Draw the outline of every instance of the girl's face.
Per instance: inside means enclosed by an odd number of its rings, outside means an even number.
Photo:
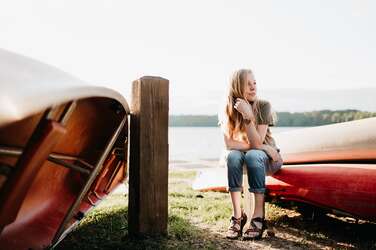
[[[250,102],[251,102],[255,101],[256,97],[256,92],[257,90],[256,85],[256,81],[252,73],[247,73],[245,78],[244,93],[245,98]]]

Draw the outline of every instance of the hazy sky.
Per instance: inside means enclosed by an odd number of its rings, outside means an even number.
[[[315,1],[237,1],[233,0],[167,1],[120,1],[41,0],[25,1],[9,0],[0,2],[0,47],[29,56],[55,66],[86,81],[115,88],[128,97],[132,80],[145,75],[156,75],[170,79],[170,113],[200,113],[207,114],[215,112],[231,73],[238,67],[253,68],[259,87],[259,95],[268,90],[289,88],[322,89],[376,87],[376,1],[347,1],[341,0]]]

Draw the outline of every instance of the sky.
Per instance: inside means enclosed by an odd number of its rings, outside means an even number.
[[[274,99],[268,101],[278,104],[277,111],[296,111],[317,109],[316,102],[292,103],[283,102],[285,95],[296,93],[296,89],[305,89],[301,93],[327,91],[376,88],[376,11],[376,1],[321,0],[309,1],[289,0],[261,1],[219,0],[159,1],[63,0],[36,0],[30,1],[6,0],[0,2],[0,47],[51,64],[85,81],[113,88],[120,92],[130,101],[130,89],[132,81],[146,75],[162,76],[170,81],[170,114],[212,114],[216,113],[224,95],[230,77],[233,71],[240,68],[250,68],[255,72],[260,97],[267,96]],[[352,108],[351,101],[345,101],[349,106],[333,104],[332,108]],[[364,109],[376,109],[371,102]],[[281,89],[281,94],[267,94]]]

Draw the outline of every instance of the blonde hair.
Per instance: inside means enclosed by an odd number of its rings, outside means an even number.
[[[258,121],[257,117],[259,116],[260,108],[260,104],[257,96],[255,100],[251,105],[246,98],[244,91],[246,84],[246,78],[247,74],[254,74],[250,69],[241,69],[234,72],[232,76],[229,84],[227,97],[225,109],[225,113],[227,125],[227,131],[230,137],[233,138],[235,132],[245,132],[245,127],[244,120],[242,116],[234,107],[235,102],[237,97],[243,99],[252,106],[253,113],[256,118],[256,127]]]

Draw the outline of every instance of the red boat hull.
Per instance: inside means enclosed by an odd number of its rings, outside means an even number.
[[[352,164],[346,163],[336,164],[315,164],[285,165],[275,174],[266,178],[267,191],[266,196],[268,200],[294,201],[307,204],[326,209],[337,214],[352,216],[358,218],[376,221],[376,164]],[[228,192],[226,176],[228,172],[226,168],[211,169],[202,170],[192,185],[193,189],[204,191],[213,191]]]
[[[272,177],[267,177],[268,196],[285,200],[298,201],[341,212],[360,218],[376,220],[376,164],[307,164],[303,165],[295,165],[285,166],[277,173]]]

